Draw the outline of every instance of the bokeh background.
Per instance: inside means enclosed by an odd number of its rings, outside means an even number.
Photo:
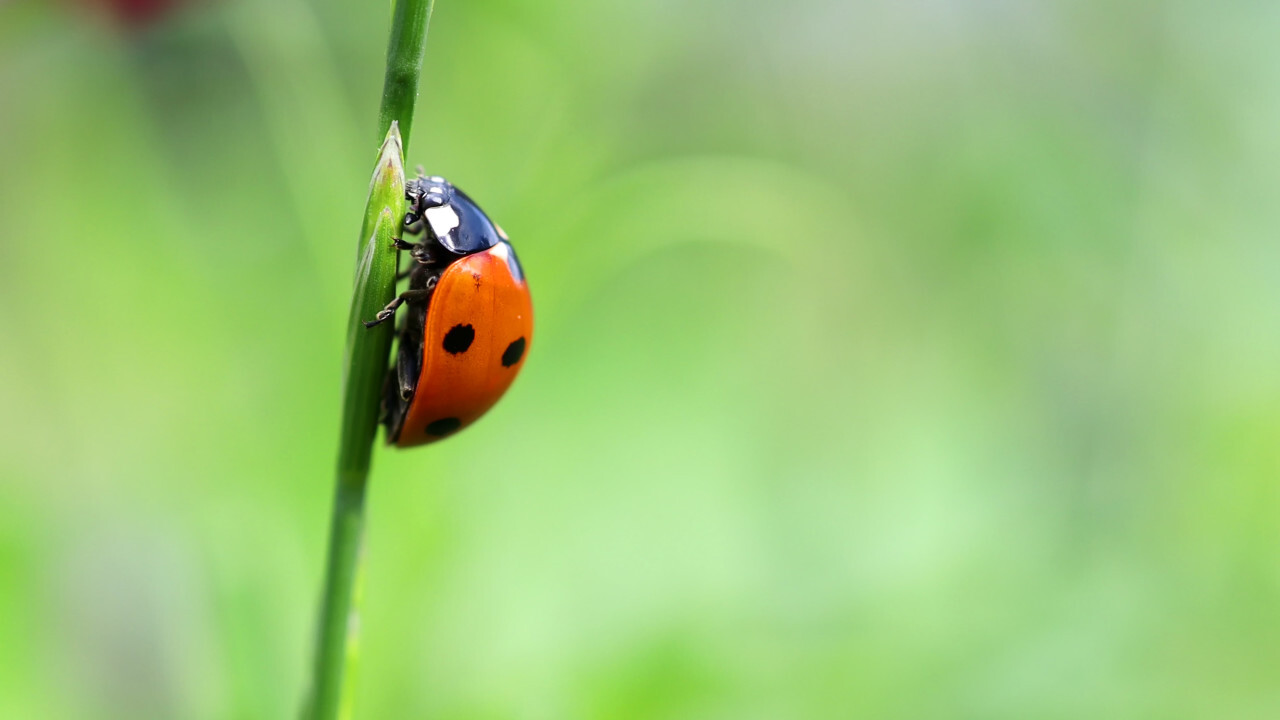
[[[481,424],[440,446],[375,456],[357,717],[439,719],[1280,718],[1280,45],[1280,4],[1143,0],[873,0],[585,2],[578,0],[438,0],[409,160],[462,185],[511,233],[532,281],[539,328],[522,378]],[[8,2],[0,7],[0,710],[4,718],[250,719],[295,717],[303,693],[322,564],[338,428],[340,359],[359,221],[373,159],[389,4],[330,0]]]

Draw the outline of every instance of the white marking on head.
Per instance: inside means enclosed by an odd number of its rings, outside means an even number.
[[[448,205],[426,208],[424,215],[437,238],[445,237],[459,226],[460,220],[455,211]]]

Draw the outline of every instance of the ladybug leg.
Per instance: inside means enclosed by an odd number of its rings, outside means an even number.
[[[403,292],[384,307],[385,308],[377,313],[374,320],[364,322],[365,328],[372,328],[393,317],[396,311],[404,302],[428,298],[434,288],[427,289],[407,290]]]
[[[399,250],[405,250],[410,252],[412,257],[418,264],[427,265],[435,265],[436,261],[434,257],[431,253],[427,242],[412,243],[404,241],[402,238],[395,238],[392,246]]]
[[[398,355],[398,360],[395,367],[396,386],[400,400],[407,402],[412,398],[415,391],[421,368],[421,352],[414,353],[411,348],[402,345]],[[389,383],[392,378],[388,378]]]
[[[397,273],[396,280],[399,281],[411,277],[416,269],[422,266],[433,266],[427,269],[434,269],[434,259],[428,256],[424,259],[418,259],[416,254],[413,256],[417,263]],[[428,281],[434,283],[435,279],[434,277]]]
[[[427,287],[420,289],[412,289],[404,291],[385,306],[383,310],[377,313],[374,320],[364,322],[365,328],[372,328],[393,317],[398,308],[406,302],[425,300],[430,297],[434,289],[436,278],[432,277],[427,282]]]
[[[392,247],[398,250],[407,250],[412,251],[416,246],[415,244],[406,242],[401,238],[393,238]],[[398,271],[395,278],[397,282],[402,280],[410,276],[414,267],[412,264],[408,269]],[[399,266],[399,258],[397,255],[397,269]]]
[[[366,328],[372,328],[393,317],[396,311],[404,301],[402,297],[397,296],[380,311],[376,315],[374,320],[370,321],[364,321],[363,323]]]
[[[423,242],[414,247],[411,252],[411,256],[419,265],[435,265],[436,261],[434,257],[430,252],[427,243]]]

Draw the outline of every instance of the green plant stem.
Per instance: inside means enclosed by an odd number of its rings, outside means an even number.
[[[318,646],[316,652],[312,695],[307,716],[311,720],[327,720],[350,717],[350,687],[354,675],[356,635],[358,631],[354,596],[361,571],[366,475],[355,473],[343,476],[340,472],[331,521],[327,571],[324,585]]]
[[[366,330],[361,321],[371,318],[395,296],[396,253],[391,241],[399,235],[405,214],[403,160],[415,106],[432,0],[398,0],[394,8],[380,116],[380,136],[385,138],[371,186],[360,237],[355,287],[353,294],[344,362],[343,412],[336,485],[310,695],[304,712],[307,720],[334,720],[351,717],[352,689],[356,669],[359,589],[362,563],[366,492],[383,382],[392,343],[392,322]]]
[[[387,55],[383,94],[380,112],[379,137],[383,137],[394,122],[398,121],[406,153],[411,135],[412,125],[425,49],[427,29],[433,6],[433,0],[396,0],[393,14],[393,20]]]
[[[376,434],[381,389],[392,342],[391,322],[367,330],[361,321],[373,317],[395,295],[396,253],[393,242],[402,226],[405,210],[403,169],[397,125],[392,125],[374,176],[367,213],[374,220],[358,265],[350,315],[344,369],[344,399],[339,460],[312,682],[306,717],[310,720],[332,720],[350,717],[351,687],[354,676],[358,622],[358,592],[361,568],[365,499],[372,447]]]

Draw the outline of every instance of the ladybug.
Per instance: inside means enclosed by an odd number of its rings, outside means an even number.
[[[396,248],[409,251],[408,287],[372,320],[364,323],[368,328],[390,319],[402,304],[408,307],[399,335],[397,358],[384,383],[382,415],[388,442],[404,448],[433,442],[451,435],[473,423],[500,399],[523,365],[532,337],[532,302],[525,276],[507,236],[469,196],[440,176],[424,177],[419,169],[419,177],[407,181],[405,232],[424,235],[419,243],[396,240]]]

